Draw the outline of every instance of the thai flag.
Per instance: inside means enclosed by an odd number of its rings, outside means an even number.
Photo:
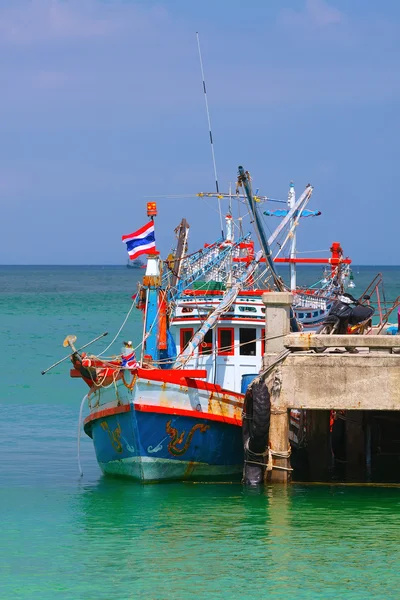
[[[139,256],[148,252],[156,247],[154,228],[154,222],[150,221],[149,223],[131,234],[122,236],[122,241],[127,244],[127,249],[130,259],[133,260]]]

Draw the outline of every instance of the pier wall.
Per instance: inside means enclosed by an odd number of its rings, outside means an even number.
[[[283,455],[288,446],[289,418],[289,409],[307,409],[308,420],[307,425],[308,451],[310,462],[310,473],[317,477],[329,461],[329,416],[331,410],[346,411],[346,441],[349,470],[370,462],[370,421],[364,411],[400,411],[400,336],[372,335],[322,335],[299,333],[289,334],[290,314],[292,295],[288,293],[271,292],[262,296],[266,309],[266,350],[263,360],[263,371],[268,370],[266,381],[271,391],[271,400],[270,446],[274,455]],[[290,478],[290,458],[273,458],[273,464],[285,468],[269,471],[268,476],[271,481],[284,482]]]
[[[279,403],[281,407],[314,409],[325,410],[329,409],[346,410],[400,410],[400,355],[385,355],[370,353],[350,354],[346,352],[342,354],[305,354],[297,352],[289,355],[282,363],[282,385]]]

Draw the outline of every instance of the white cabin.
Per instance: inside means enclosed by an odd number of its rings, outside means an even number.
[[[259,295],[252,297],[244,292],[236,300],[229,310],[224,313],[214,328],[207,333],[200,347],[196,349],[193,356],[187,364],[187,368],[206,369],[208,382],[217,384],[228,390],[240,393],[242,376],[248,374],[257,375],[260,370],[265,346],[265,308]],[[221,300],[221,296],[202,296],[179,300],[171,321],[171,332],[175,340],[178,355],[182,352],[209,314],[217,307]]]

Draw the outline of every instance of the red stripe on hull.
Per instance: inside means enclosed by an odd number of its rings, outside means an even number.
[[[238,418],[197,411],[154,405],[133,404],[135,410],[142,412],[156,413],[161,414],[169,414],[179,416],[189,416],[201,419],[205,419],[213,421],[222,422],[238,426],[242,426],[242,420]],[[111,416],[128,412],[132,409],[130,404],[97,411],[89,415],[84,421],[84,427],[96,420]]]
[[[221,422],[238,426],[242,425],[241,419],[233,417],[228,417],[221,415],[196,411],[160,406],[136,404],[134,406],[135,410],[142,412],[147,412],[163,414],[169,414],[179,416],[187,416],[194,417],[198,419],[202,419]]]
[[[91,422],[95,420],[109,416],[123,413],[131,411],[131,406],[129,403],[128,405],[124,405],[110,408],[97,411],[93,413],[86,417],[84,421],[84,426]]]

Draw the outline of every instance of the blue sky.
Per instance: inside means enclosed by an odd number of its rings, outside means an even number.
[[[299,230],[299,251],[328,249],[332,241],[339,241],[356,264],[400,264],[397,246],[400,212],[397,190],[400,90],[400,40],[396,26],[400,18],[400,2],[393,0],[216,0],[145,0],[0,0],[0,264],[123,264],[127,257],[120,236],[144,225],[146,195],[183,195],[213,189],[214,181],[195,32],[200,31],[220,187],[227,189],[241,163],[252,173],[254,186],[266,195],[284,199],[292,179],[299,194],[309,181],[316,187],[309,207],[322,210],[322,217],[306,220]],[[218,236],[219,223],[215,202],[180,198],[158,200],[157,241],[164,255],[173,243],[173,229],[184,216],[191,224],[191,250]]]

